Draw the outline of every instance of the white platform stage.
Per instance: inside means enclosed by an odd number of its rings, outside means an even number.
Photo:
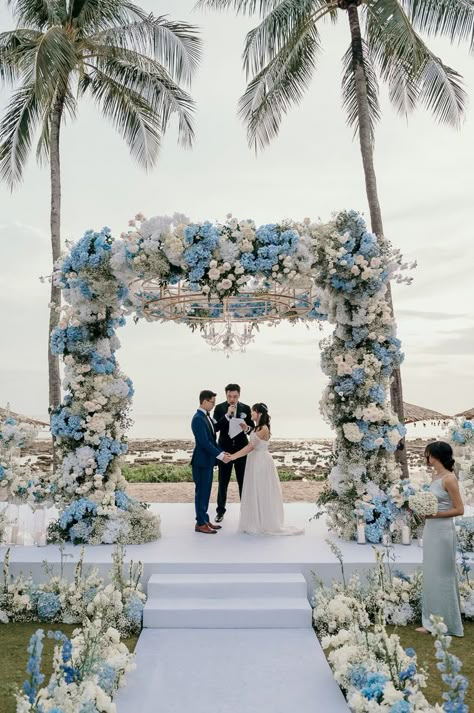
[[[142,545],[126,546],[126,560],[142,561],[144,568],[144,586],[153,573],[196,572],[302,572],[308,583],[308,591],[312,591],[312,572],[329,584],[331,579],[340,577],[339,565],[325,540],[331,538],[342,551],[346,575],[356,570],[371,568],[375,560],[372,546],[339,540],[327,530],[324,519],[312,520],[316,507],[310,503],[297,503],[285,504],[285,520],[289,524],[305,528],[305,534],[300,536],[256,537],[237,533],[239,504],[230,504],[222,528],[215,536],[194,533],[194,508],[192,504],[171,504],[161,503],[150,506],[162,517],[162,537],[158,541]],[[59,566],[60,554],[57,546],[50,545],[45,547],[11,546],[11,573],[31,573],[36,581],[43,579],[42,561]],[[422,551],[415,543],[410,546],[395,545],[394,550],[396,561],[394,567],[408,573],[422,564]],[[86,546],[85,563],[97,567],[104,576],[111,566],[112,546]],[[71,574],[81,547],[69,545],[64,550],[66,555],[65,573]],[[0,549],[0,563],[6,549],[3,545]]]

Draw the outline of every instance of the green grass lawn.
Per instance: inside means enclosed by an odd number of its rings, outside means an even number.
[[[0,624],[0,713],[15,713],[15,703],[14,692],[17,686],[21,687],[23,681],[27,678],[26,669],[28,658],[27,647],[31,636],[40,628],[44,629],[45,633],[49,630],[60,630],[69,636],[78,625],[34,623]],[[45,637],[43,641],[42,671],[46,676],[46,683],[51,673],[52,653],[56,642]],[[134,650],[138,636],[123,640],[130,650]]]
[[[122,473],[128,482],[155,483],[193,482],[192,475],[192,470],[190,465],[163,464],[148,464],[146,465],[127,465],[122,468]],[[294,477],[291,471],[283,469],[279,469],[278,473],[281,481],[290,481]],[[215,470],[214,476],[214,480],[217,480],[217,470]],[[232,478],[235,479],[235,474]]]
[[[442,693],[445,689],[441,679],[441,675],[436,666],[434,639],[431,635],[425,635],[415,632],[416,627],[420,624],[416,624],[405,627],[387,627],[388,633],[396,633],[400,638],[403,648],[413,647],[417,653],[418,666],[424,668],[429,675],[427,688],[423,690],[430,704],[442,703]],[[465,634],[464,638],[453,637],[450,652],[457,656],[463,664],[461,673],[469,679],[469,687],[466,694],[465,702],[470,710],[474,710],[474,622],[464,622],[464,628]]]

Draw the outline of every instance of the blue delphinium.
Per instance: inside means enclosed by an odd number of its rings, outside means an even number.
[[[37,610],[40,618],[46,620],[52,620],[58,613],[61,609],[60,597],[52,592],[40,592],[37,601]]]
[[[39,629],[31,636],[27,651],[30,654],[26,670],[30,674],[30,678],[23,683],[23,690],[32,705],[35,700],[38,687],[43,683],[45,677],[41,672],[41,659],[43,647],[44,630]]]

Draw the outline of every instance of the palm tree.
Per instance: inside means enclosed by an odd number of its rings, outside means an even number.
[[[200,42],[195,27],[186,23],[172,21],[163,16],[155,17],[127,0],[9,0],[18,29],[0,33],[0,81],[15,87],[0,126],[0,176],[13,188],[20,182],[34,139],[38,136],[37,157],[40,162],[49,162],[51,190],[50,224],[53,265],[60,255],[61,244],[60,223],[61,213],[60,132],[67,117],[75,117],[79,100],[87,96],[97,104],[103,116],[109,119],[129,146],[132,155],[144,169],[149,169],[156,163],[162,137],[173,114],[177,115],[179,123],[179,140],[185,146],[191,145],[193,138],[192,116],[195,104],[180,84],[188,85],[200,58]],[[61,389],[58,358],[50,354],[48,333],[49,405],[52,409],[61,402]],[[60,306],[60,290],[52,284],[49,334],[58,321],[55,306]]]
[[[239,103],[239,113],[246,123],[249,145],[257,150],[265,147],[277,136],[283,117],[293,105],[301,101],[315,70],[321,47],[319,28],[322,22],[329,19],[335,23],[342,12],[347,16],[350,32],[350,45],[343,58],[342,96],[348,123],[358,132],[372,229],[375,234],[383,236],[384,232],[374,167],[373,152],[375,123],[380,119],[378,77],[387,82],[391,101],[399,113],[406,115],[420,102],[440,121],[459,127],[466,102],[466,96],[458,73],[443,63],[428,47],[418,33],[447,36],[452,40],[468,40],[474,48],[474,5],[472,0],[199,0],[198,7],[219,9],[234,8],[240,14],[260,14],[262,21],[247,35],[243,56],[244,66],[249,84]],[[391,401],[402,423],[404,419],[401,374],[397,368],[391,386]],[[404,473],[408,475],[405,448],[396,452]],[[393,313],[392,297],[389,290],[388,299]],[[360,14],[364,24],[364,36],[361,29]]]

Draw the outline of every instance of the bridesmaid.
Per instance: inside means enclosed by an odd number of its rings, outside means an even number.
[[[438,512],[434,515],[426,518],[423,535],[423,567],[422,626],[416,630],[422,633],[431,633],[430,615],[442,616],[450,635],[461,637],[464,635],[461,617],[460,604],[456,566],[456,537],[454,517],[463,515],[464,509],[456,475],[453,470],[454,463],[452,447],[447,443],[438,441],[427,445],[425,452],[427,464],[433,468],[433,476],[430,491],[435,494],[438,500]]]

